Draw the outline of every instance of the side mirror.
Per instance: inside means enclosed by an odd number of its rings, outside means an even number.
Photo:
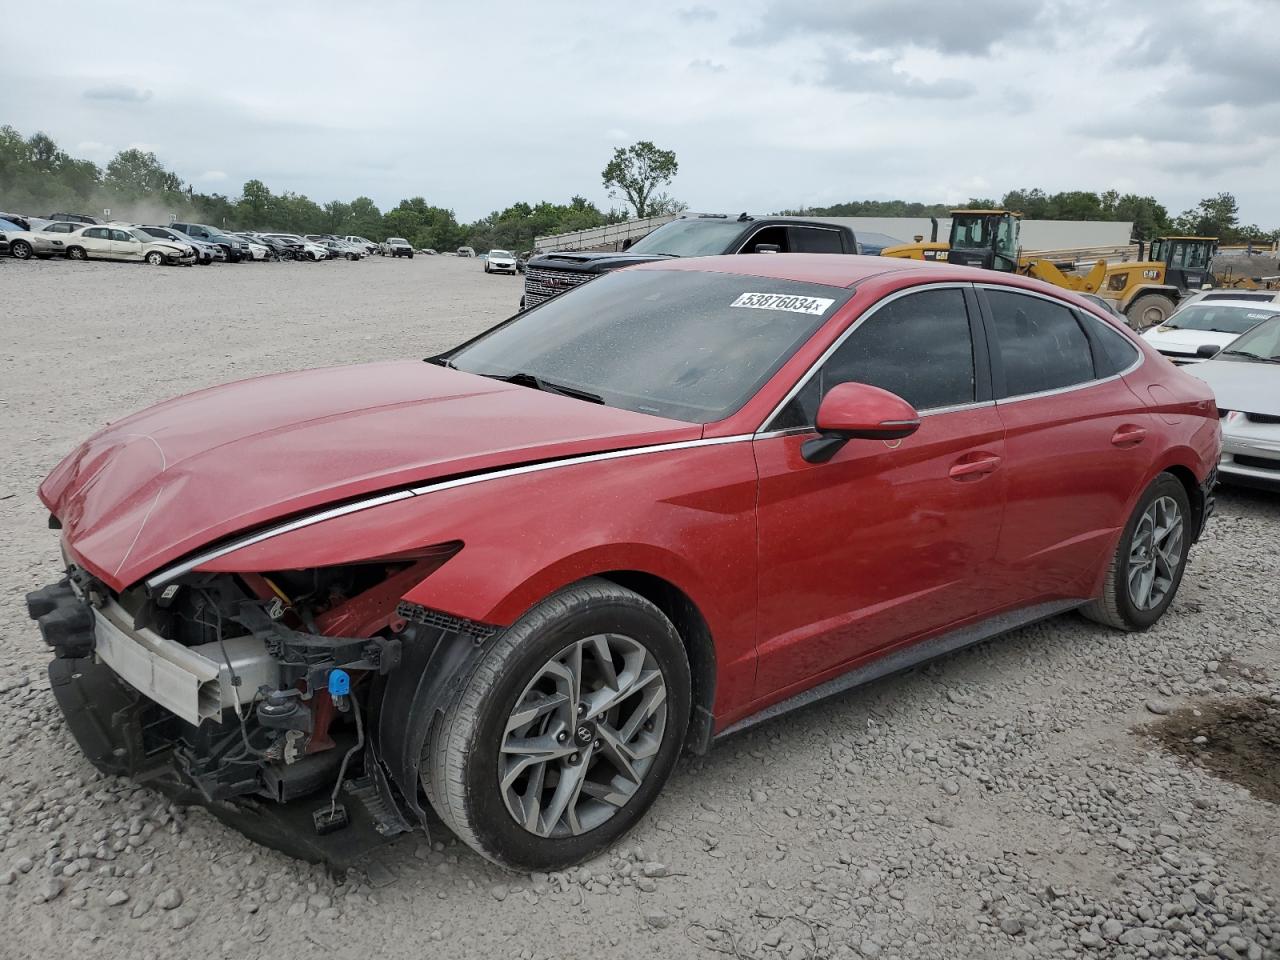
[[[1195,355],[1200,358],[1209,359],[1217,355],[1222,348],[1215,344],[1201,344],[1197,349]]]
[[[781,247],[777,244],[762,243],[756,244],[753,248],[753,252],[759,254],[776,254],[781,252]]]
[[[822,399],[816,417],[816,429],[820,435],[804,442],[800,451],[805,460],[812,463],[826,462],[851,439],[895,440],[904,438],[915,432],[920,426],[920,415],[907,401],[888,391],[870,385],[854,382],[845,382],[832,387]]]

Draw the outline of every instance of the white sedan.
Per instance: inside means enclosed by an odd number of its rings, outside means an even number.
[[[111,225],[95,225],[85,227],[66,236],[66,251],[68,258],[75,260],[104,259],[143,261],[153,265],[172,264],[191,265],[197,257],[194,250],[189,244],[156,238],[136,228]]]
[[[1262,321],[1280,312],[1276,305],[1243,300],[1214,300],[1196,302],[1177,310],[1163,323],[1144,332],[1141,337],[1176,364],[1192,364],[1201,362]]]
[[[8,252],[16,259],[26,260],[35,257],[44,259],[64,252],[62,238],[37,231],[25,230],[19,225],[0,218],[0,232],[9,243]]]

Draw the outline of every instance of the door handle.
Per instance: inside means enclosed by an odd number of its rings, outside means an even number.
[[[957,481],[975,480],[993,473],[1000,465],[1002,461],[998,456],[986,454],[977,454],[965,457],[953,464],[949,470],[949,476]]]
[[[1136,446],[1142,443],[1147,435],[1147,429],[1134,425],[1121,425],[1112,435],[1111,442],[1115,447],[1126,448]]]

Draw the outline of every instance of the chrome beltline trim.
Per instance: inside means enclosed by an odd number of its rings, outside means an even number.
[[[284,534],[368,509],[436,492],[504,478],[592,462],[613,460],[648,454],[750,441],[755,438],[749,434],[704,438],[618,450],[514,467],[428,484],[371,497],[319,511],[247,535],[223,545],[200,553],[165,568],[145,579],[146,587],[155,589],[215,559]]]

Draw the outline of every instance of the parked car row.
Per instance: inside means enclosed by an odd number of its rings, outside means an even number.
[[[103,223],[97,218],[75,214],[56,213],[43,218],[0,212],[0,252],[22,260],[60,256],[74,260],[100,259],[141,261],[157,265],[207,265],[216,261],[229,262],[281,260],[316,261],[331,259],[359,260],[367,257],[379,247],[360,237],[339,238],[333,235],[302,235],[279,232],[232,231],[206,224],[175,221],[165,226],[118,221]]]

